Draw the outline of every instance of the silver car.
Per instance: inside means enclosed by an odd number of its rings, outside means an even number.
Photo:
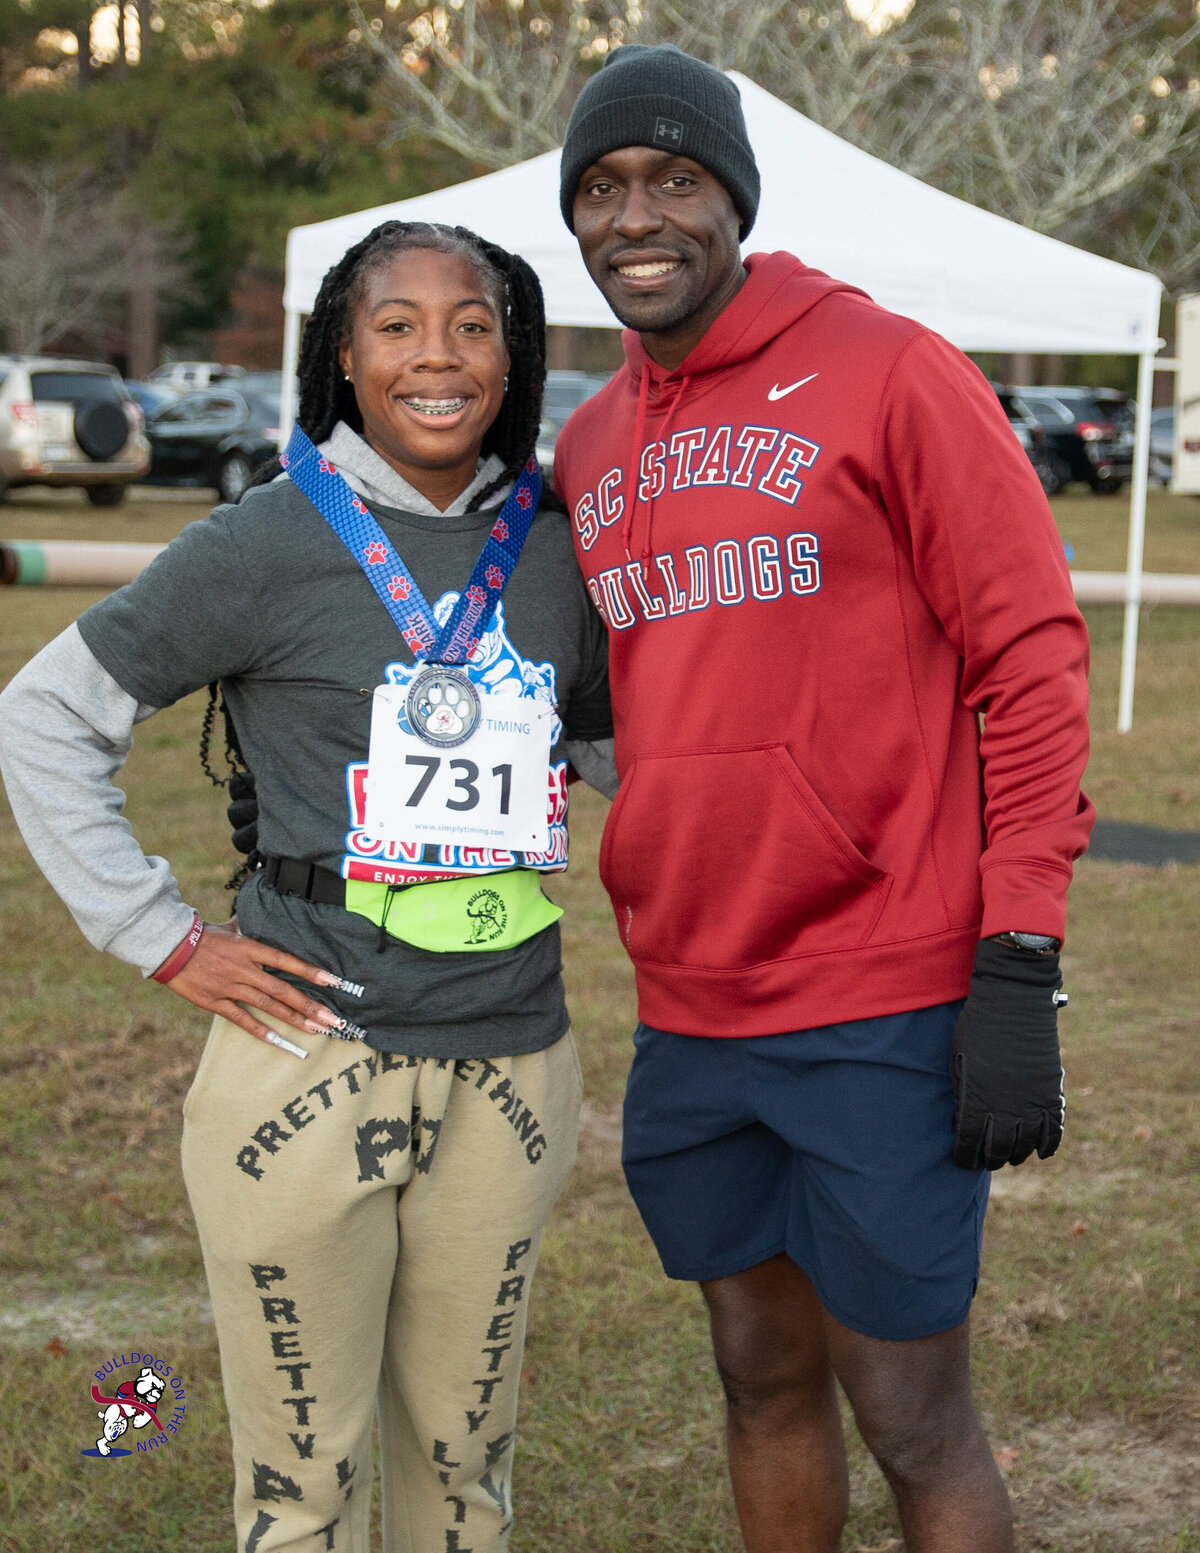
[[[1150,454],[1149,471],[1150,477],[1166,488],[1172,481],[1175,439],[1175,407],[1169,406],[1152,410],[1150,417]]]
[[[93,506],[114,507],[123,500],[127,485],[147,472],[151,458],[140,409],[127,392],[119,373],[105,364],[48,356],[0,355],[0,501],[11,488],[32,485],[82,488]]]

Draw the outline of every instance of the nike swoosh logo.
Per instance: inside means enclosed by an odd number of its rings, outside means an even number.
[[[782,389],[777,385],[770,390],[767,397],[771,401],[776,401],[785,397],[800,387],[815,379],[820,374],[814,373]]]

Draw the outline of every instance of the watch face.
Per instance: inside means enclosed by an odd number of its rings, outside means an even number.
[[[1060,945],[1059,940],[1052,936],[1030,933],[1012,932],[1009,936],[1017,946],[1038,952],[1047,952],[1059,950]]]

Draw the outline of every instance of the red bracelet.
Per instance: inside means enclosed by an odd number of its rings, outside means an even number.
[[[168,958],[152,975],[152,979],[164,984],[169,983],[191,958],[199,944],[205,925],[199,913],[195,913],[192,925],[188,933]]]

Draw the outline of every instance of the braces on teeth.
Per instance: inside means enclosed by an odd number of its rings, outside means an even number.
[[[452,400],[428,400],[408,399],[403,401],[420,413],[436,415],[447,415],[455,413],[463,407],[466,401],[460,397]]]

